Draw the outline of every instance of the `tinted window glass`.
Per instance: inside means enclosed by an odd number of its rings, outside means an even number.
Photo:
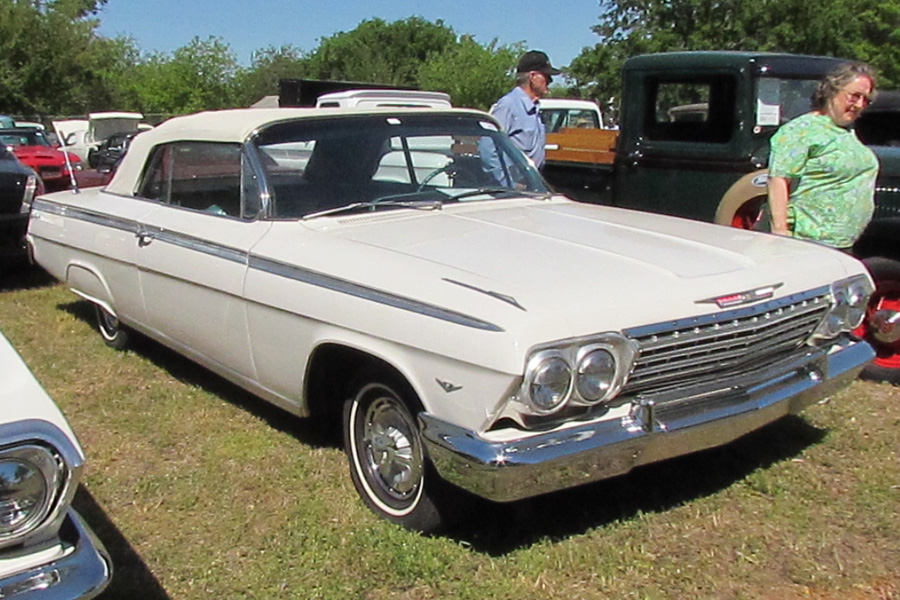
[[[649,81],[647,88],[649,97],[646,116],[646,136],[648,140],[714,143],[727,143],[731,138],[735,128],[735,80],[727,75],[711,78]]]
[[[139,196],[169,204],[219,215],[241,216],[242,162],[240,146],[236,144],[201,142],[182,142],[157,147],[152,154]]]
[[[256,142],[265,171],[272,204],[271,215],[278,218],[300,217],[344,207],[355,203],[380,202],[380,209],[388,209],[400,202],[445,202],[491,200],[504,193],[546,192],[542,179],[525,157],[491,121],[477,116],[453,116],[409,113],[388,115],[347,116],[317,120],[310,119],[275,125],[261,133]]]

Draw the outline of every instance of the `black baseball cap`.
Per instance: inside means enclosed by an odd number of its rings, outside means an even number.
[[[562,74],[560,70],[553,68],[546,53],[535,50],[524,53],[520,60],[517,69],[517,73],[525,73],[533,71],[540,72],[549,75],[557,75]]]

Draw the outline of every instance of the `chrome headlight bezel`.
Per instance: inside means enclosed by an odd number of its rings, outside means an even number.
[[[531,356],[527,364],[523,384],[523,391],[528,399],[528,404],[534,414],[541,415],[551,414],[564,406],[570,398],[572,387],[571,368],[563,353],[554,349],[537,352]]]
[[[595,406],[609,401],[621,391],[633,366],[638,350],[637,342],[617,333],[608,333],[595,336],[574,339],[541,346],[532,350],[527,359],[522,383],[517,399],[527,415],[547,416],[558,412],[567,406]],[[535,387],[553,368],[554,399],[549,402],[535,394]],[[600,359],[602,364],[592,363],[593,359]]]
[[[10,446],[0,449],[0,545],[25,537],[45,523],[57,506],[65,480],[65,469],[55,451],[46,446],[34,443]]]
[[[874,285],[867,275],[861,274],[856,276],[833,282],[830,287],[831,306],[816,329],[814,337],[829,339],[837,337],[842,334],[851,332],[860,326],[864,320],[869,299],[874,290]]]
[[[83,470],[84,456],[71,432],[43,419],[25,419],[0,424],[0,456],[6,456],[8,452],[14,452],[20,448],[35,446],[52,455],[56,476],[47,475],[47,480],[53,482],[51,502],[43,517],[35,520],[26,527],[18,527],[14,533],[0,537],[0,549],[14,545],[38,543],[54,538],[66,516],[68,508],[74,496]]]

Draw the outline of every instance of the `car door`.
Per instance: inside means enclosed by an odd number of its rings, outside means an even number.
[[[181,142],[156,147],[141,187],[140,194],[158,201],[157,208],[145,216],[139,233],[138,266],[142,294],[149,328],[167,343],[210,368],[243,378],[255,378],[248,340],[246,314],[242,294],[249,252],[270,226],[268,222],[256,220],[259,192],[238,144],[199,142]]]

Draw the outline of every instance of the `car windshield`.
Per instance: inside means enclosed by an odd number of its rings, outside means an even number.
[[[756,125],[759,130],[769,127],[777,127],[811,110],[811,97],[818,84],[819,79],[792,79],[769,77],[763,77],[758,80],[757,89],[756,118]]]
[[[530,162],[488,118],[475,115],[456,115],[411,112],[376,115],[346,115],[323,119],[312,119],[276,124],[262,131],[254,141],[265,171],[271,200],[270,214],[277,218],[325,215],[347,210],[438,207],[447,202],[476,202],[512,195],[547,194],[547,187]]]
[[[44,133],[38,130],[5,130],[0,132],[0,141],[3,145],[12,147],[23,146],[41,146],[52,147]]]

